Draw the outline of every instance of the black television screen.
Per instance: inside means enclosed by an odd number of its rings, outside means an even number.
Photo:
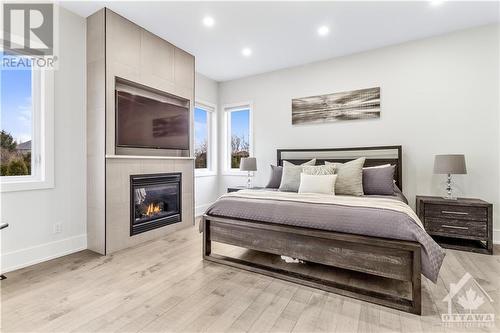
[[[189,108],[169,103],[119,90],[116,90],[116,146],[122,147],[168,149],[189,150]]]

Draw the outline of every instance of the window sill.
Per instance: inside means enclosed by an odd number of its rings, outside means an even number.
[[[26,191],[35,190],[50,189],[55,187],[53,181],[45,180],[41,181],[41,180],[30,179],[30,180],[5,181],[0,183],[0,192],[5,192]]]
[[[195,168],[195,178],[202,177],[209,177],[216,176],[217,174],[217,172],[208,170],[196,170]]]

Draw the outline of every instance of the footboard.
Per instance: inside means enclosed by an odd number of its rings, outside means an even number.
[[[203,228],[203,256],[205,260],[221,263],[328,291],[417,314],[421,313],[421,252],[420,243],[340,233],[297,227],[206,216],[202,218]],[[219,255],[212,253],[211,245],[212,241],[264,252],[296,258],[309,262],[361,273],[394,281],[400,281],[411,284],[411,295],[405,297],[374,290],[367,285],[355,285],[332,281],[279,268]]]

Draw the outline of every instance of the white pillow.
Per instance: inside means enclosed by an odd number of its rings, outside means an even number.
[[[363,167],[363,169],[371,169],[382,168],[389,167],[392,165],[390,164],[385,164],[376,166],[368,167]]]
[[[335,183],[338,175],[309,175],[301,172],[300,179],[300,185],[297,193],[316,193],[334,195],[335,193]]]

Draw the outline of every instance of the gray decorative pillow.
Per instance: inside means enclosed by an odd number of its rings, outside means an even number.
[[[299,165],[303,166],[314,166],[316,163],[316,158],[312,159],[311,160],[301,164]],[[288,161],[284,160],[283,162],[283,166],[294,166],[297,164],[294,164]]]
[[[363,189],[363,166],[365,161],[364,157],[344,163],[337,163],[325,162],[325,165],[332,165],[332,164],[336,166],[336,172],[338,176],[336,181],[335,190],[336,195],[346,195],[361,196],[364,194]]]
[[[271,175],[268,183],[265,188],[272,188],[276,189],[280,187],[281,180],[282,178],[283,168],[282,166],[278,166],[270,165],[271,167]]]
[[[333,165],[337,171],[343,164],[344,163],[332,162],[331,162],[325,161],[325,165]]]
[[[394,195],[394,186],[393,184],[395,167],[390,165],[388,167],[383,167],[363,168],[363,188],[364,194],[369,195]]]
[[[299,188],[300,184],[300,176],[304,167],[300,165],[288,165],[284,164],[281,182],[279,187],[279,191],[290,192],[297,192]]]
[[[286,192],[296,192],[299,190],[300,180],[300,174],[302,171],[302,166],[312,165],[316,165],[316,160],[314,157],[313,159],[304,163],[300,165],[296,165],[292,163],[287,161],[283,161],[283,165],[282,174],[280,181],[279,190]],[[288,170],[284,170],[288,168]]]
[[[335,174],[335,165],[331,164],[327,165],[311,166],[304,166],[303,169],[303,173],[307,174],[308,175],[330,175]]]

